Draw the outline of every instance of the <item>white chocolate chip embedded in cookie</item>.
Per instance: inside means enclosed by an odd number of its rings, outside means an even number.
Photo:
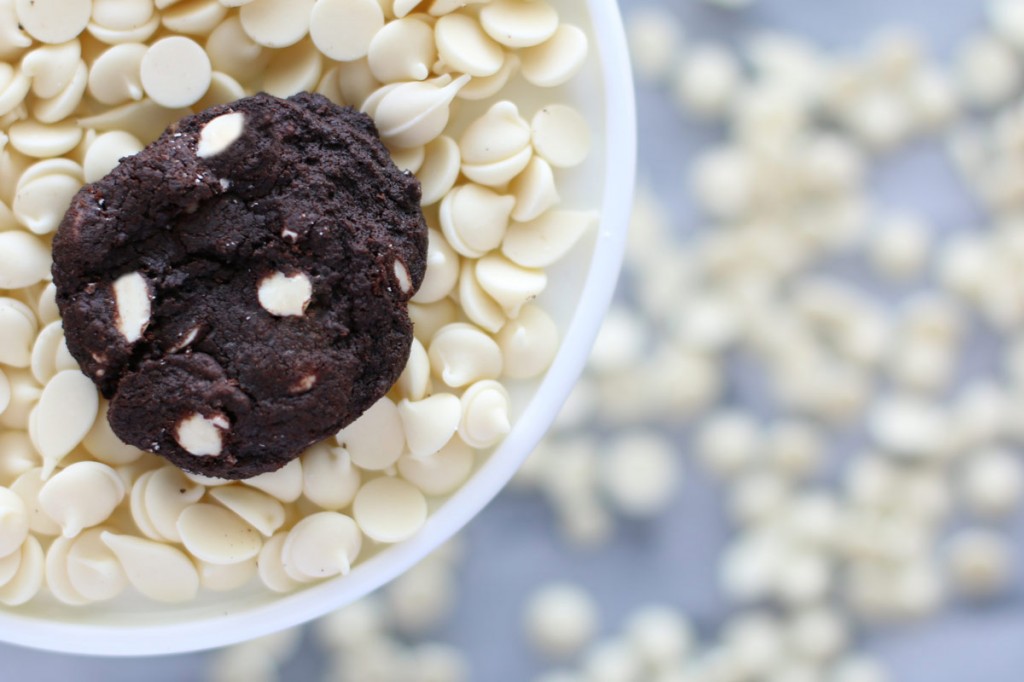
[[[277,316],[302,316],[311,299],[312,293],[312,285],[308,277],[302,273],[287,275],[280,272],[276,272],[260,280],[258,288],[258,298],[261,306],[271,314]]]
[[[225,415],[217,414],[209,418],[197,413],[189,416],[179,422],[175,431],[175,439],[181,447],[193,455],[198,456],[216,456],[220,454],[223,446],[223,433],[230,429],[230,423]]]
[[[290,387],[289,393],[294,394],[301,394],[310,391],[317,384],[317,375],[313,373],[304,376]]]
[[[199,138],[196,153],[200,158],[208,158],[216,156],[223,152],[241,136],[245,127],[245,115],[241,112],[231,112],[217,117],[208,122],[202,129]]]
[[[140,339],[148,324],[151,316],[151,305],[149,289],[145,278],[137,271],[120,276],[113,284],[113,290],[116,314],[116,325],[118,330],[128,342],[132,343]]]
[[[395,276],[398,282],[400,290],[405,294],[408,294],[412,289],[412,281],[408,270],[402,261],[395,259],[393,268]]]

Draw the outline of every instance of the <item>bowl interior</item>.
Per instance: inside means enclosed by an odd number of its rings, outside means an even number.
[[[561,328],[562,346],[549,371],[540,379],[511,386],[515,422],[511,433],[493,452],[480,458],[477,470],[462,488],[434,508],[421,532],[398,545],[375,548],[349,574],[282,596],[257,586],[224,594],[205,591],[191,604],[162,606],[131,596],[86,607],[69,607],[43,595],[24,606],[0,611],[0,639],[11,643],[62,652],[101,655],[148,655],[177,653],[228,645],[310,620],[358,599],[408,569],[459,530],[500,491],[546,431],[580,373],[602,317],[611,298],[623,254],[633,187],[635,144],[633,90],[621,20],[614,0],[551,0],[563,20],[584,28],[591,44],[587,65],[570,83],[551,94],[514,86],[507,92],[526,117],[550,101],[566,102],[578,108],[590,123],[593,147],[584,165],[558,177],[564,207],[600,209],[600,225],[555,266],[548,269],[549,285],[540,302]]]

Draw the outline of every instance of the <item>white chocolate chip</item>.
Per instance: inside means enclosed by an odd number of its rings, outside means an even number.
[[[390,145],[400,148],[418,147],[429,143],[440,135],[449,121],[451,103],[461,88],[471,80],[467,73],[453,80],[451,76],[446,74],[435,79],[424,81],[415,81],[392,84],[381,88],[379,102],[366,101],[362,108],[373,117],[383,140]]]
[[[160,105],[170,109],[190,106],[200,100],[210,86],[212,70],[209,58],[200,45],[188,38],[177,36],[160,39],[151,46],[141,61],[141,83],[147,95]]]
[[[223,152],[240,138],[245,128],[245,114],[241,112],[231,112],[214,118],[204,125],[200,133],[195,155],[201,158],[211,158]]]
[[[552,210],[528,222],[522,223],[512,222],[509,226],[502,244],[502,253],[512,261],[524,267],[540,268],[549,266],[562,258],[598,220],[597,212],[586,211]]]
[[[1011,547],[1002,533],[982,528],[971,528],[957,531],[948,542],[946,549],[946,564],[955,589],[964,596],[975,599],[993,598],[1003,592],[1008,586],[1014,561]]]
[[[436,496],[449,494],[459,487],[470,475],[475,460],[473,449],[457,438],[449,440],[440,450],[425,457],[416,457],[404,454],[399,460],[397,466],[401,477],[414,485],[427,495]]]
[[[124,497],[125,489],[122,480],[112,468],[99,462],[84,461],[72,464],[57,473],[43,485],[39,493],[38,500],[44,512],[61,526],[63,537],[75,537],[82,529],[94,526],[106,520]]]
[[[224,6],[217,0],[194,0],[190,2],[182,2],[162,10],[161,20],[164,27],[168,30],[180,33],[195,35],[206,35],[218,25],[228,13],[228,8]]]
[[[40,99],[34,101],[31,112],[33,117],[42,123],[51,124],[57,123],[71,116],[81,103],[87,87],[88,69],[84,61],[79,61],[74,71],[70,82],[55,96],[48,99]]]
[[[1015,453],[1001,448],[987,448],[975,454],[966,461],[959,480],[963,502],[968,510],[978,516],[988,518],[999,518],[1008,516],[1018,509],[1024,496],[1024,468]]]
[[[95,20],[88,25],[88,32],[99,41],[111,45],[148,41],[160,27],[160,15],[154,11],[149,19],[142,24],[120,28],[112,28]],[[148,8],[152,13],[152,5]]]
[[[81,186],[83,178],[81,167],[75,162],[51,163],[52,160],[44,160],[35,164],[23,174],[19,180],[12,208],[15,216],[19,222],[35,234],[48,234],[55,231],[70,203],[72,198]]]
[[[148,97],[136,102],[130,102],[95,115],[81,118],[78,122],[85,128],[99,131],[122,130],[141,140],[154,139],[160,135],[166,127],[177,120],[177,116],[181,113],[181,109],[166,109]]]
[[[297,458],[275,471],[269,472],[244,480],[244,484],[266,492],[282,502],[287,503],[293,502],[301,496],[303,487],[303,473],[301,460]]]
[[[92,0],[92,21],[112,29],[124,30],[136,28],[145,24],[149,21],[154,13],[153,0]]]
[[[258,286],[258,297],[260,305],[269,313],[276,316],[303,316],[312,296],[312,284],[308,276],[301,272],[289,275],[280,272],[276,272],[261,279]]]
[[[30,366],[34,351],[33,337],[36,337],[37,327],[35,317],[30,309],[21,302],[4,296],[0,301],[0,324],[5,332],[0,337],[0,362],[12,367],[25,367]],[[52,365],[52,358],[48,358],[47,363]]]
[[[439,215],[442,231],[449,245],[461,255],[471,258],[479,258],[500,245],[507,229],[511,212],[515,204],[515,198],[508,195],[500,195],[485,187],[472,183],[456,187],[445,196],[440,205]]]
[[[335,511],[348,507],[362,482],[359,468],[355,466],[349,453],[343,448],[329,446],[322,442],[309,447],[302,455],[303,489],[304,496],[322,509]]]
[[[464,259],[461,265],[458,284],[458,300],[463,312],[470,321],[490,333],[496,333],[505,323],[507,318],[503,309],[479,284],[476,274],[476,261],[469,259]]]
[[[257,490],[237,485],[228,485],[210,489],[209,496],[233,512],[256,529],[266,537],[271,537],[283,524],[285,520],[285,510],[282,504],[271,496]]]
[[[22,546],[20,562],[16,573],[9,581],[0,588],[0,603],[10,606],[17,606],[28,601],[38,593],[43,584],[45,568],[45,556],[39,541],[34,537],[30,536]]]
[[[428,348],[432,368],[448,386],[461,387],[483,378],[495,378],[501,375],[502,362],[500,350],[492,338],[473,325],[465,323],[454,323],[445,326],[435,334]]]
[[[442,199],[454,185],[459,174],[461,162],[459,146],[453,139],[445,135],[440,135],[425,146],[425,158],[418,174],[421,184],[422,193],[421,204],[425,206],[433,205]]]
[[[413,174],[417,173],[422,165],[425,158],[425,146],[401,149],[395,148],[392,152],[392,161],[399,170],[403,170]]]
[[[480,22],[482,27],[493,40],[507,47],[520,48],[532,47],[543,43],[553,36],[558,27],[558,16],[556,11],[544,1],[504,0],[496,0],[485,5],[480,11]]]
[[[311,12],[315,4],[315,0],[254,0],[243,5],[239,14],[242,26],[251,39],[261,45],[273,48],[283,48],[299,42],[310,30]]]
[[[257,563],[257,571],[261,581],[270,590],[281,593],[290,592],[298,586],[299,582],[290,578],[283,563],[282,548],[291,533],[283,531],[275,534],[272,538],[265,542],[258,556]]]
[[[143,516],[140,527],[150,538],[181,543],[181,537],[177,528],[177,522],[184,509],[200,501],[204,494],[206,488],[191,481],[177,468],[170,466],[165,466],[141,477],[132,490],[133,497],[138,487],[140,490],[142,510],[138,515],[133,509],[133,516]],[[149,529],[141,528],[148,523]],[[145,530],[155,531],[150,533]]]
[[[440,231],[430,228],[428,232],[428,246],[426,264],[426,272],[420,287],[411,300],[417,303],[431,303],[444,299],[453,289],[458,279],[459,271],[459,257]]]
[[[36,534],[54,536],[60,534],[61,530],[60,526],[44,512],[38,499],[39,493],[45,482],[42,476],[42,469],[37,466],[24,472],[9,487],[21,498],[29,512],[29,526],[31,531]]]
[[[475,270],[476,279],[482,289],[496,302],[501,306],[506,316],[511,319],[516,318],[524,305],[534,300],[547,287],[547,274],[542,270],[523,267],[509,260],[501,254],[493,253],[480,258],[476,263]]]
[[[382,397],[353,422],[337,433],[336,440],[351,456],[354,463],[362,469],[373,470],[384,470],[394,464],[405,448],[405,437],[398,408],[388,397]]]
[[[246,92],[242,85],[230,75],[215,70],[211,75],[211,84],[206,94],[193,108],[201,110],[220,105],[231,103],[246,96]],[[231,183],[225,178],[221,178],[220,183],[227,188]],[[275,70],[275,77],[281,75],[280,71]],[[317,72],[319,69],[319,64],[317,64]]]
[[[422,493],[411,484],[403,480],[384,476],[365,483],[356,495],[352,507],[353,516],[360,529],[370,538],[378,542],[387,543],[399,542],[412,536],[425,523],[427,512],[427,503]]]
[[[674,661],[683,660],[690,654],[696,643],[696,634],[693,626],[686,617],[672,606],[666,605],[652,605],[643,607],[630,615],[625,625],[625,635],[629,642],[648,665],[659,668],[671,666]]]
[[[0,416],[0,424],[8,428],[24,430],[30,426],[31,416],[43,390],[39,386],[29,372],[19,371],[12,368],[5,371],[10,388],[10,397],[7,408]]]
[[[549,315],[540,307],[528,304],[523,307],[516,318],[508,321],[501,329],[495,337],[502,354],[504,376],[521,379],[537,376],[546,370],[553,360],[558,349],[559,332],[555,323]]]
[[[678,489],[681,476],[681,470],[678,463],[679,457],[671,441],[655,433],[635,432],[621,434],[614,439],[601,462],[599,477],[604,491],[616,508],[627,518],[651,518],[665,511]]]
[[[71,582],[67,564],[68,560],[68,554],[75,539],[58,537],[51,544],[46,553],[44,568],[46,585],[51,594],[61,602],[71,605],[83,605],[91,601],[75,589]]]
[[[141,532],[146,536],[154,540],[161,541],[165,539],[162,534],[157,531],[153,522],[149,517],[146,507],[146,489],[156,471],[148,471],[139,476],[132,485],[129,497],[129,509],[132,520]]]
[[[64,43],[73,39],[84,31],[89,21],[92,8],[92,0],[16,0],[14,4],[19,26],[34,38],[44,43],[57,44]]]
[[[218,413],[209,418],[199,413],[194,413],[180,420],[175,429],[174,438],[179,445],[191,454],[197,456],[217,456],[222,452],[224,432],[230,428],[230,423],[223,414]]]
[[[459,436],[471,447],[484,448],[494,445],[511,430],[511,419],[509,414],[510,402],[509,394],[503,385],[493,380],[483,380],[475,383],[466,390],[461,397],[462,415],[458,429]]]
[[[523,625],[530,642],[538,649],[552,658],[565,659],[577,654],[596,634],[598,627],[598,609],[593,596],[578,585],[566,583],[549,583],[532,593],[526,601],[523,617]]]
[[[444,64],[459,72],[475,77],[485,77],[499,72],[505,58],[504,50],[486,34],[480,24],[470,16],[459,13],[453,13],[440,18],[435,25],[435,39],[439,57]]]
[[[423,398],[428,394],[430,387],[430,364],[426,349],[420,341],[414,337],[410,351],[409,358],[403,371],[396,384],[404,397],[410,400],[418,400]]]
[[[19,549],[28,535],[29,529],[29,514],[24,502],[20,496],[8,488],[0,487],[0,557],[7,557]]]
[[[16,54],[21,50],[32,45],[32,39],[19,27],[13,0],[5,0],[0,5],[0,12],[2,16],[0,22],[0,53],[6,58],[11,54]]]
[[[956,57],[955,72],[959,87],[967,102],[979,108],[992,108],[1008,100],[1018,89],[1022,76],[1022,70],[1018,57],[1010,46],[993,36],[982,34],[969,39],[961,46]]]
[[[210,58],[213,71],[227,74],[239,81],[246,81],[258,75],[262,69],[266,67],[271,55],[262,45],[252,39],[246,32],[238,16],[230,16],[210,33],[204,46]]]
[[[112,599],[120,594],[128,584],[126,575],[119,561],[112,551],[102,541],[102,535],[105,530],[101,528],[93,528],[83,532],[69,543],[64,569],[69,586],[78,594],[88,601],[103,601]],[[63,537],[57,541],[65,541]]]
[[[171,603],[190,601],[195,597],[199,586],[199,577],[194,565],[183,552],[169,545],[132,536],[103,532],[100,538],[117,557],[124,569],[127,579],[140,593],[153,600]]]
[[[99,400],[96,388],[88,378],[78,370],[68,370],[57,373],[46,385],[29,421],[29,432],[33,443],[44,460],[44,475],[48,476],[60,461],[78,445],[91,428],[99,408]]]
[[[576,166],[584,161],[590,149],[590,131],[586,120],[575,108],[562,104],[551,104],[539,110],[531,121],[531,138],[535,152],[554,166],[561,168]]]
[[[22,153],[37,158],[43,158],[61,156],[69,152],[77,146],[82,138],[82,129],[70,121],[57,124],[46,125],[30,120],[13,124],[8,130],[10,145]]]
[[[0,371],[0,416],[6,410],[11,400],[11,388],[9,380],[4,372]]]
[[[723,116],[730,106],[737,99],[742,83],[742,72],[740,64],[731,52],[716,45],[697,45],[687,52],[687,56],[676,72],[674,83],[675,94],[679,104],[700,117],[711,118]]]
[[[512,219],[519,222],[526,222],[537,218],[560,201],[553,172],[550,164],[539,156],[534,156],[524,171],[514,178],[509,186],[509,192],[515,199],[515,205],[511,214]]]
[[[521,117],[515,104],[509,101],[499,101],[490,107],[486,113],[468,125],[459,140],[463,174],[473,181],[488,186],[498,186],[510,181],[526,167],[532,157],[532,148],[530,142],[531,133],[529,124]]]
[[[116,167],[121,159],[133,155],[142,150],[144,145],[134,136],[122,131],[113,131],[99,135],[88,146],[83,163],[84,181],[89,182],[96,182]]]
[[[307,516],[292,528],[282,546],[281,555],[285,570],[291,579],[302,582],[322,579],[338,575],[347,575],[360,552],[362,544],[362,533],[351,517],[335,512],[326,511]]]
[[[4,62],[0,62],[0,115],[6,115],[17,111],[18,107],[22,105],[31,88],[31,80],[25,73]]]
[[[50,259],[48,248],[36,237],[21,231],[0,232],[0,288],[13,289],[30,286],[49,277]]]
[[[177,529],[188,552],[199,559],[214,564],[232,564],[255,557],[263,546],[259,532],[232,512],[220,507],[204,503],[200,503],[186,507],[178,518]]]
[[[88,80],[88,92],[96,100],[109,106],[142,99],[145,93],[141,79],[141,65],[148,49],[145,45],[137,43],[114,45],[95,59],[90,70]]]
[[[523,77],[532,84],[541,87],[554,87],[565,83],[577,73],[585,62],[588,51],[588,42],[585,33],[578,27],[568,24],[560,24],[550,39],[543,43],[520,51],[521,68]]]
[[[388,83],[413,80],[425,80],[430,73],[430,68],[437,58],[432,26],[418,18],[407,17],[385,23],[383,28],[374,35],[369,45],[367,57],[368,65],[375,78],[382,83]]]
[[[137,272],[133,272],[120,276],[113,284],[113,292],[116,311],[116,325],[118,330],[125,338],[128,343],[133,343],[141,338],[150,320],[151,312],[151,296],[147,282],[144,276]]]
[[[309,392],[316,384],[318,378],[316,374],[307,374],[289,387],[289,393],[294,395]]]
[[[425,344],[442,327],[457,320],[458,316],[458,305],[450,297],[430,304],[423,304],[409,303],[410,317],[413,321],[415,337]],[[4,415],[0,415],[1,420]]]
[[[627,28],[627,34],[632,67],[640,78],[652,82],[663,81],[668,75],[684,43],[680,24],[669,6],[653,5],[640,8],[631,14]]]
[[[352,61],[366,56],[371,42],[386,24],[380,4],[374,0],[317,0],[312,9],[310,20],[310,37],[318,49],[328,58],[339,61]]]
[[[125,443],[112,431],[107,416],[109,408],[109,401],[101,400],[94,424],[82,440],[83,447],[98,460],[113,466],[129,464],[139,459],[144,454],[141,450]]]
[[[51,282],[47,282],[40,292],[36,307],[36,311],[40,324],[46,325],[61,318],[56,302],[56,286]]]
[[[270,94],[283,98],[305,90],[312,90],[320,80],[323,64],[321,54],[310,41],[302,41],[294,45],[274,53],[263,75],[263,89]]]
[[[397,406],[411,454],[415,458],[427,457],[437,452],[449,441],[456,431],[461,415],[461,406],[458,397],[450,393],[437,393],[418,401],[402,400]]]
[[[401,292],[404,294],[408,294],[412,288],[412,283],[410,275],[407,268],[400,260],[396,259],[394,262],[393,270]]]
[[[490,76],[471,79],[459,92],[457,98],[474,101],[488,99],[498,94],[508,83],[514,74],[518,71],[520,60],[516,53],[507,54],[501,69],[496,73]]]

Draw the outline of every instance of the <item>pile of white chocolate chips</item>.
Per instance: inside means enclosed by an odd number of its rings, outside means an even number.
[[[543,0],[470,3],[442,0],[0,0],[0,365],[0,602],[15,606],[47,592],[64,604],[79,605],[112,599],[130,587],[155,601],[178,602],[194,599],[201,589],[227,591],[258,582],[279,593],[343,573],[378,545],[406,540],[422,526],[431,508],[469,478],[481,451],[496,445],[510,429],[508,382],[536,377],[545,371],[559,346],[557,325],[533,300],[547,287],[545,268],[563,256],[596,219],[596,212],[560,206],[558,175],[585,160],[589,144],[586,122],[578,111],[558,101],[560,90],[587,59],[587,38]],[[419,177],[430,231],[427,278],[410,306],[416,334],[407,368],[394,390],[335,438],[315,445],[283,469],[239,483],[191,476],[118,440],[107,425],[106,404],[66,350],[50,277],[49,242],[73,194],[157,137],[168,124],[189,113],[260,91],[283,97],[308,89],[371,114],[398,164]],[[502,96],[510,83],[546,105],[524,111]]]

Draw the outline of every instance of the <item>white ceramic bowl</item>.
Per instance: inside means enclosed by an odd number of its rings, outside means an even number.
[[[563,345],[543,379],[512,388],[517,414],[511,434],[481,464],[464,486],[433,510],[422,530],[410,540],[384,548],[358,564],[350,574],[281,596],[262,588],[221,594],[204,592],[194,603],[164,606],[132,597],[86,607],[69,607],[41,597],[20,608],[0,610],[0,641],[66,653],[117,656],[170,654],[212,648],[246,640],[314,619],[360,598],[407,570],[463,527],[500,491],[546,432],[580,373],[611,297],[622,260],[633,191],[636,145],[633,89],[622,22],[614,0],[552,0],[562,19],[584,28],[590,40],[591,50],[586,67],[554,98],[577,106],[591,125],[594,147],[584,167],[569,174],[559,187],[566,207],[593,207],[599,198],[600,228],[549,272],[549,289],[540,302],[561,327]]]

